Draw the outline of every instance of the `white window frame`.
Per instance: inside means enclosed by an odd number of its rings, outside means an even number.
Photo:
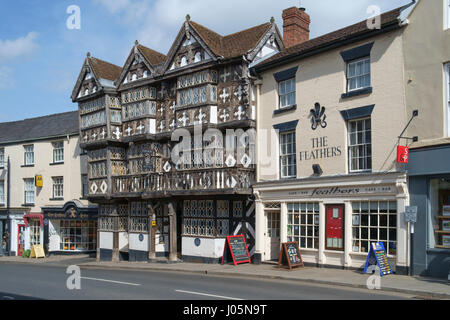
[[[25,204],[34,204],[35,200],[35,182],[33,178],[28,178],[30,179],[24,179],[24,198]]]
[[[450,0],[447,0],[446,9],[446,20],[447,26],[446,24],[446,29],[450,29]]]
[[[279,142],[280,148],[279,150],[280,154],[279,158],[280,164],[280,178],[282,179],[295,178],[297,177],[296,144],[296,131],[294,130],[295,131],[280,132],[279,137]],[[294,148],[293,152],[289,153],[284,153],[283,150],[283,146],[288,144],[286,143],[282,143],[283,136],[287,136],[288,135],[292,135],[293,139],[292,143]],[[294,166],[294,173],[291,175],[285,175],[283,174],[284,170],[282,169],[289,166]],[[292,165],[292,163],[288,165],[283,165],[283,159],[286,158],[292,157],[293,156],[294,163]]]
[[[5,182],[4,180],[0,180],[0,205],[4,205],[5,203]]]
[[[296,104],[296,79],[297,78],[293,77],[279,82],[278,85],[278,91],[279,109],[287,108],[292,106]],[[287,84],[289,82],[293,82],[293,90],[284,92],[282,89],[282,86]],[[288,96],[293,94],[294,98],[294,103],[289,104],[287,103],[288,99]]]
[[[34,153],[34,145],[24,145],[24,164],[27,165],[33,165],[35,164]],[[31,151],[26,149],[29,148],[31,147]]]
[[[64,161],[64,141],[59,141],[52,143],[53,145],[53,163],[63,163]]]
[[[63,198],[64,196],[64,178],[62,177],[52,177],[52,190],[53,190],[52,194],[54,199],[59,198]]]
[[[447,107],[446,105],[447,115],[447,119],[446,123],[447,127],[447,136],[450,136],[450,63],[446,63],[448,64],[445,64],[445,70],[446,78],[445,76],[446,97],[446,101]],[[450,8],[449,10],[449,15],[450,13]]]
[[[318,250],[319,248],[319,212],[320,210],[318,202],[310,203],[299,202],[297,203],[287,203],[288,213],[287,231],[288,241],[295,241],[299,243],[299,247],[303,249]],[[297,215],[299,219],[295,219]],[[294,231],[298,230],[298,232]]]
[[[351,120],[348,121],[348,155],[349,163],[348,161],[349,171],[350,173],[367,172],[373,171],[372,170],[372,161],[373,157],[372,142],[372,124],[370,129],[371,137],[370,142],[371,143],[366,143],[366,137],[364,134],[364,143],[361,143],[351,144],[351,134],[354,133],[350,131],[351,123],[356,122],[362,122],[363,124],[363,128],[361,132],[364,133],[366,132],[365,127],[365,121],[367,120],[371,120],[370,116],[366,118],[363,118]],[[369,145],[370,144],[371,150],[370,157],[362,156],[364,157],[356,157],[359,158],[370,158],[370,168],[366,168],[360,169],[362,168],[354,169],[352,167],[352,151],[351,153],[352,148],[359,146],[365,146]],[[360,131],[356,131],[357,134]]]
[[[347,86],[347,92],[351,92],[360,90],[371,87],[371,61],[370,56],[367,56],[362,58],[354,60],[348,61],[347,66],[346,76]],[[363,73],[349,77],[349,71],[351,66],[359,63],[360,62],[365,61],[368,60],[369,68],[369,72],[367,73]],[[350,89],[350,80],[352,79],[356,79],[361,78],[366,76],[368,75],[369,77],[369,84],[366,86],[358,86],[352,89]]]
[[[3,168],[4,168],[4,164],[5,160],[4,162],[5,154],[5,150],[4,148],[0,148],[0,169]]]

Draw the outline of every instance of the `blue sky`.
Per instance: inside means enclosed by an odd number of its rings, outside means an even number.
[[[276,0],[234,0],[220,1],[198,0],[34,0],[0,0],[0,122],[18,120],[50,114],[75,110],[77,106],[71,102],[70,96],[87,52],[94,56],[122,67],[136,39],[144,45],[166,54],[175,38],[187,14],[191,14],[191,19],[223,35],[233,33],[269,21],[273,15],[281,31],[282,25],[281,13],[283,9],[301,4],[311,16],[311,38],[330,32],[368,18],[367,8],[371,5],[378,5],[383,12],[411,2],[410,0]],[[66,11],[70,5],[78,5],[81,13],[81,30],[69,30],[65,24],[70,15]]]

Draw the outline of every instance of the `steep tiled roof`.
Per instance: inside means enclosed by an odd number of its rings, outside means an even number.
[[[163,62],[167,59],[166,55],[160,53],[144,46],[139,44],[138,47],[138,48],[145,57],[147,60],[151,65],[155,65],[159,64]]]
[[[217,55],[226,58],[231,58],[240,56],[246,53],[255,47],[267,31],[271,28],[272,24],[271,23],[267,23],[248,29],[232,34],[226,36],[222,36],[195,22],[191,21],[189,23],[193,28],[205,42],[212,51]]]
[[[268,65],[275,63],[281,59],[300,55],[328,45],[336,43],[365,33],[378,31],[375,29],[369,29],[366,20],[324,35],[299,44],[291,47],[289,47],[277,54],[266,60],[255,68],[258,70],[262,69]],[[381,28],[396,22],[402,10],[410,5],[411,4],[397,8],[381,15]]]
[[[88,57],[89,61],[90,64],[97,79],[104,79],[108,80],[113,81],[119,78],[122,70],[122,68],[118,66],[99,59],[92,57]]]
[[[20,121],[0,123],[0,145],[13,142],[28,141],[46,138],[76,134],[79,132],[79,128],[78,111],[73,111],[64,113],[56,114],[40,117],[22,120]]]

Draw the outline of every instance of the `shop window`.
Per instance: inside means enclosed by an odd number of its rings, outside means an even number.
[[[24,164],[27,165],[34,165],[34,145],[27,145],[29,146],[24,146]]]
[[[296,148],[295,131],[290,131],[292,132],[280,133],[280,170],[281,170],[280,174],[281,178],[295,178],[297,174],[296,171]]]
[[[5,203],[5,192],[4,194],[5,189],[5,185],[4,180],[0,180],[0,205],[4,205]]]
[[[352,252],[367,253],[369,250],[371,242],[382,242],[386,250],[389,255],[396,255],[397,241],[397,203],[394,201],[373,201],[369,202],[353,202],[352,205],[353,210],[352,221]]]
[[[35,219],[31,219],[29,222],[30,242],[30,249],[33,245],[37,245],[41,244],[40,238],[41,234],[41,230],[40,221]]]
[[[349,121],[348,125],[349,137],[349,166],[350,172],[357,172],[370,171],[372,168],[372,156],[371,133],[371,119],[369,118],[367,119],[362,119]]]
[[[430,225],[432,229],[429,233],[430,238],[429,241],[429,246],[433,248],[450,249],[450,179],[434,179],[430,181],[430,210],[431,208],[430,217]]]
[[[288,206],[288,229],[287,233],[289,242],[294,241],[298,242],[300,248],[309,249],[319,249],[319,203],[290,203]]]
[[[365,58],[353,61],[348,62],[347,67],[347,92],[358,90],[370,87],[371,83],[370,78],[370,57],[365,57]]]
[[[93,221],[65,220],[60,220],[60,229],[61,237],[60,250],[65,251],[91,251],[96,250],[97,236],[97,222]]]

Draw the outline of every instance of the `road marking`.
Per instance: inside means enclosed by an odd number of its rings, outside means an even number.
[[[191,294],[205,296],[214,297],[222,299],[233,300],[245,300],[243,299],[230,297],[215,295],[203,293],[195,292],[180,290],[174,290],[177,292]]]
[[[98,281],[114,283],[127,285],[134,286],[141,286],[141,284],[130,283],[117,281],[111,280],[101,279],[95,278],[81,277],[81,279],[91,280]]]

